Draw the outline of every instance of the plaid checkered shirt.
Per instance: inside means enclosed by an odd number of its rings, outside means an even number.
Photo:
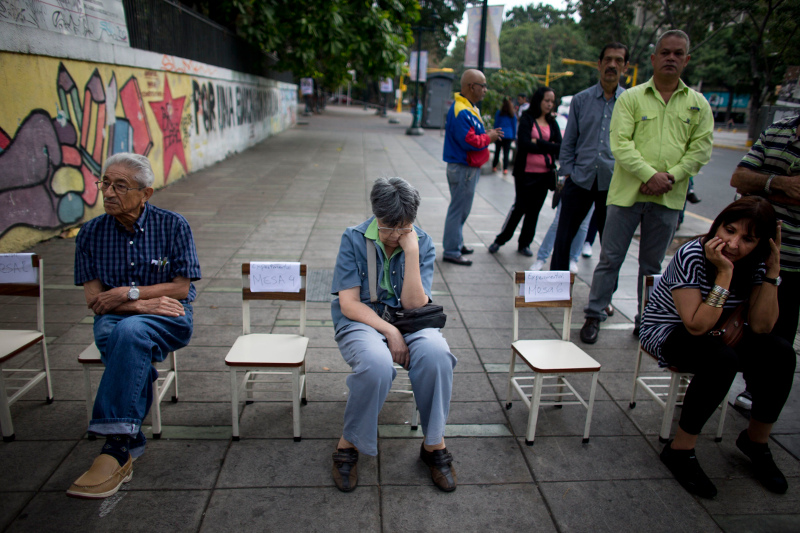
[[[191,230],[184,216],[145,203],[145,208],[135,224],[133,233],[129,233],[114,217],[104,214],[89,221],[81,228],[76,241],[74,283],[79,286],[98,278],[106,290],[117,287],[146,286],[170,282],[179,275],[193,281],[201,279],[201,271]],[[192,282],[187,298],[179,301],[188,306],[196,297],[196,290]]]

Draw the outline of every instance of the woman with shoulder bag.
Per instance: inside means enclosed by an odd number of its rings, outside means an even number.
[[[555,161],[558,157],[562,138],[560,130],[551,112],[555,104],[555,95],[553,89],[541,86],[532,96],[530,105],[520,117],[517,140],[517,152],[514,164],[515,191],[516,196],[502,229],[488,249],[490,253],[496,253],[502,245],[509,241],[524,215],[524,220],[518,243],[518,253],[528,257],[534,256],[529,246],[533,240],[539,213],[549,190],[554,190],[556,185]]]
[[[640,342],[648,352],[658,357],[659,365],[694,374],[686,392],[675,438],[664,446],[660,459],[689,492],[708,498],[716,496],[717,489],[700,467],[694,449],[700,431],[720,403],[727,400],[728,392],[737,372],[742,371],[754,398],[749,427],[740,433],[735,445],[751,460],[755,476],[771,492],[786,493],[788,482],[773,461],[767,442],[773,425],[777,420],[791,390],[796,361],[794,350],[787,341],[771,333],[778,316],[777,286],[780,282],[780,227],[771,204],[761,197],[744,197],[729,205],[719,214],[706,235],[687,242],[676,253],[653,292],[642,315]],[[739,312],[744,319],[731,320]]]

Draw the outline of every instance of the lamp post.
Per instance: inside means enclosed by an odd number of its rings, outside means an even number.
[[[421,36],[422,30],[426,30],[430,28],[419,26],[412,28],[417,31],[417,53],[415,86],[414,105],[412,113],[413,118],[411,126],[406,131],[406,135],[422,136],[424,133],[423,129],[418,124],[418,115],[417,111],[419,100],[420,69],[421,61]]]

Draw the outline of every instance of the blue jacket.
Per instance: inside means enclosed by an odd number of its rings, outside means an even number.
[[[476,167],[480,167],[490,159],[488,147],[491,142],[486,132],[479,110],[466,98],[457,92],[454,96],[454,101],[449,110],[447,116],[443,155],[443,160],[448,163],[454,163]]]
[[[336,297],[331,304],[331,312],[336,332],[353,321],[344,316],[341,310],[338,295],[339,291],[361,286],[360,294],[361,302],[372,308],[381,315],[385,305],[400,309],[399,295],[401,295],[404,276],[405,256],[404,252],[394,255],[390,260],[391,283],[396,296],[389,297],[389,292],[380,287],[384,271],[383,266],[385,258],[379,247],[376,247],[377,291],[378,303],[372,304],[370,300],[365,234],[374,217],[357,226],[347,228],[342,237],[335,267],[331,291]],[[421,280],[425,292],[430,300],[435,257],[435,249],[431,237],[415,225],[414,228],[419,238],[419,251]]]
[[[501,128],[504,133],[504,140],[514,140],[516,135],[517,127],[517,119],[515,115],[510,116],[502,115],[500,110],[498,110],[495,115],[494,124],[494,128]]]

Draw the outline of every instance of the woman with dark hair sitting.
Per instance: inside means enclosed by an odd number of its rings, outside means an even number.
[[[551,113],[555,104],[555,93],[550,87],[541,87],[532,95],[530,106],[525,110],[520,118],[517,139],[517,151],[513,171],[516,197],[500,233],[487,250],[491,253],[496,253],[500,247],[511,239],[520,221],[524,217],[524,221],[518,241],[518,252],[527,257],[533,256],[530,246],[533,240],[539,213],[549,190],[555,187],[555,161],[558,157],[562,138],[559,127]]]
[[[753,396],[752,414],[748,428],[741,432],[736,442],[737,447],[751,459],[755,475],[768,490],[784,494],[788,488],[787,481],[774,462],[767,444],[772,427],[778,418],[791,390],[796,361],[792,345],[770,333],[778,317],[777,285],[779,285],[780,226],[770,203],[759,197],[745,197],[729,205],[718,215],[707,234],[683,245],[669,264],[650,298],[642,316],[640,339],[644,349],[658,357],[659,365],[695,374],[685,394],[677,433],[661,452],[661,459],[687,491],[711,499],[718,491],[700,467],[694,450],[699,432],[720,403],[727,400],[728,392],[737,372],[742,371]],[[744,331],[740,341],[732,345],[725,344],[719,333],[720,326],[740,304],[746,306]]]

